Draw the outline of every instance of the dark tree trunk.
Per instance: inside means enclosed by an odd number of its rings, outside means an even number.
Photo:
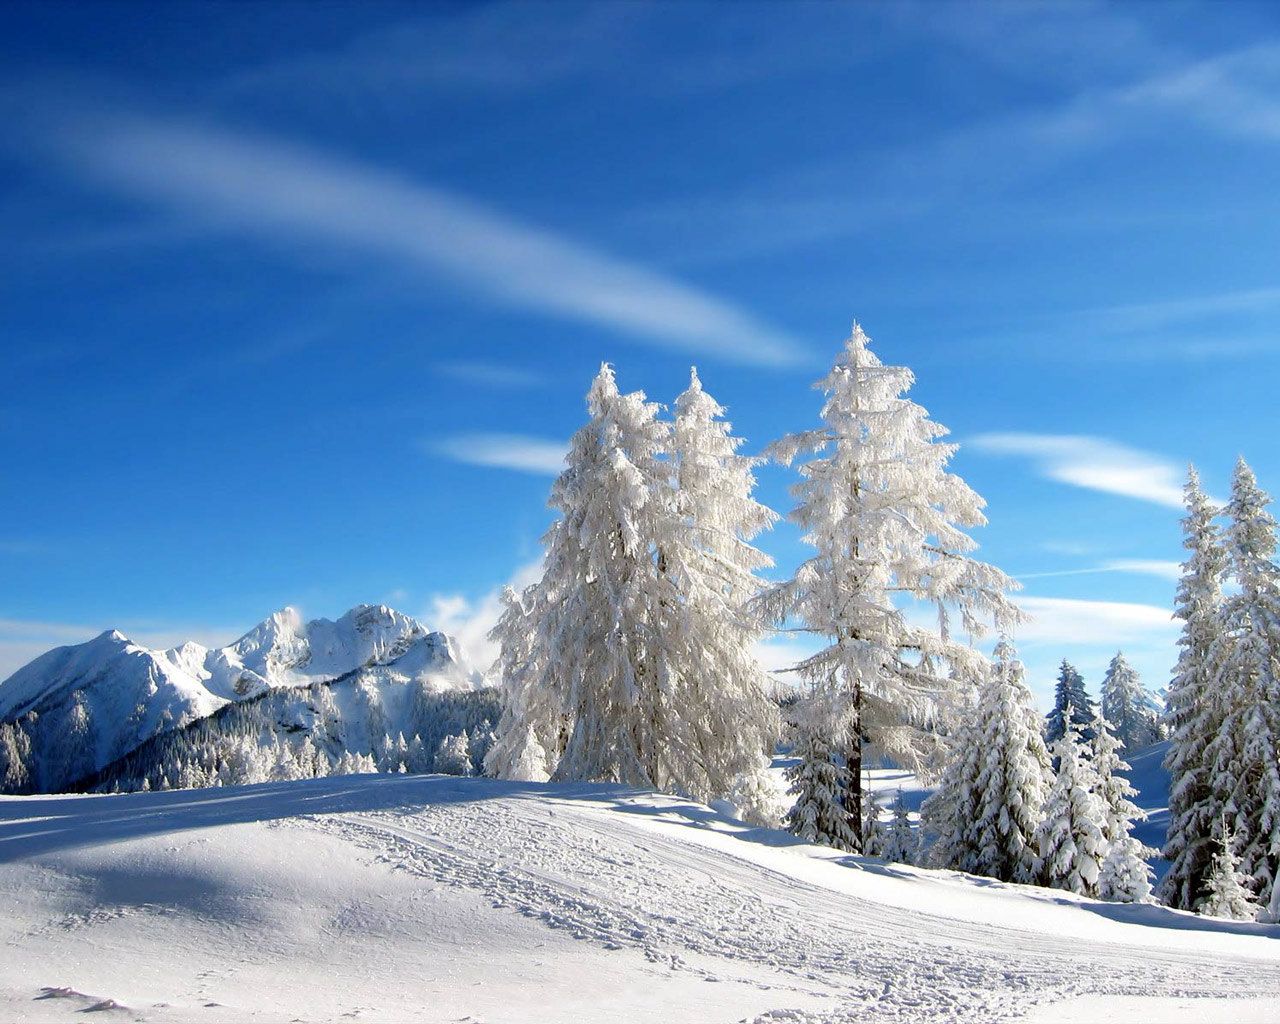
[[[863,741],[860,717],[860,709],[856,704],[853,712],[846,758],[846,763],[850,778],[848,787],[845,792],[844,804],[849,826],[857,841],[855,853],[864,853],[864,846],[862,824],[862,785]]]

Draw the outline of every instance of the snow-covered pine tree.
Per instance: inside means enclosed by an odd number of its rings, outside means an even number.
[[[1240,871],[1239,859],[1234,850],[1236,844],[1224,815],[1220,821],[1214,844],[1215,849],[1206,878],[1204,895],[1196,905],[1196,912],[1205,916],[1248,921],[1258,917],[1258,906],[1248,883],[1250,879]]]
[[[1102,863],[1108,851],[1104,834],[1105,812],[1098,794],[1099,780],[1081,751],[1078,727],[1070,722],[1066,732],[1053,745],[1050,752],[1060,765],[1044,806],[1043,820],[1035,836],[1039,857],[1038,879],[1042,884],[1093,897],[1097,896]]]
[[[1280,885],[1273,885],[1272,893],[1270,903],[1259,915],[1258,920],[1265,923],[1276,924],[1280,924]]]
[[[921,808],[921,831],[934,837],[925,850],[924,862],[930,866],[972,871],[977,865],[979,848],[976,834],[979,794],[977,782],[984,761],[978,730],[978,703],[974,702],[949,736],[950,759],[937,787],[924,801]]]
[[[441,742],[435,758],[435,771],[442,774],[468,776],[472,774],[472,765],[466,732],[447,736]]]
[[[1214,690],[1211,655],[1219,646],[1221,590],[1226,558],[1215,521],[1217,511],[1203,492],[1195,468],[1190,468],[1184,492],[1187,513],[1183,519],[1183,546],[1188,552],[1177,591],[1174,615],[1182,621],[1179,656],[1167,697],[1166,713],[1172,736],[1164,766],[1171,773],[1169,823],[1163,856],[1171,865],[1160,886],[1159,897],[1173,907],[1192,910],[1204,886],[1213,856],[1213,831],[1222,810],[1213,790],[1207,746],[1221,729],[1222,712]]]
[[[1137,672],[1125,658],[1122,652],[1117,652],[1107,668],[1101,687],[1101,715],[1111,726],[1115,737],[1126,752],[1137,750],[1160,740],[1158,724]]]
[[[887,830],[881,819],[880,808],[873,794],[868,791],[863,802],[865,808],[861,827],[862,853],[867,856],[884,857],[888,838]]]
[[[893,817],[888,830],[884,851],[885,859],[893,862],[914,864],[917,858],[918,845],[915,833],[912,828],[908,809],[900,788],[892,805]]]
[[[902,766],[922,772],[935,768],[943,747],[934,727],[956,666],[974,665],[981,656],[952,636],[952,612],[969,636],[982,636],[987,618],[1000,626],[1014,622],[1019,614],[1005,594],[1016,586],[1004,573],[969,556],[976,545],[963,529],[985,524],[982,499],[946,467],[956,448],[939,440],[947,431],[927,418],[926,410],[903,396],[915,380],[907,368],[883,365],[870,350],[867,335],[856,325],[831,371],[815,386],[825,394],[820,428],[785,437],[770,448],[773,456],[787,465],[809,452],[793,490],[798,502],[790,517],[805,530],[805,539],[816,551],[789,580],[763,594],[760,606],[769,620],[780,623],[797,618],[805,630],[828,639],[828,646],[799,664],[796,670],[838,713],[828,730],[847,760],[849,788],[842,796],[854,833],[862,817],[861,780],[864,742],[870,742]],[[938,613],[936,629],[911,624],[900,603],[907,599],[930,603]]]
[[[1131,833],[1135,822],[1146,820],[1146,813],[1136,806],[1131,799],[1137,792],[1121,773],[1129,771],[1131,767],[1119,757],[1120,744],[1104,716],[1094,719],[1091,765],[1098,779],[1098,795],[1103,807],[1104,819],[1103,832],[1107,851],[1102,864],[1099,882],[1099,894],[1102,899],[1124,902],[1148,902],[1151,897],[1153,873],[1145,858],[1157,852],[1146,847]]]
[[[1065,734],[1068,721],[1073,721],[1081,730],[1081,742],[1088,742],[1093,739],[1086,725],[1092,722],[1097,713],[1092,700],[1088,695],[1082,676],[1070,662],[1063,659],[1055,686],[1055,704],[1047,718],[1045,729],[1045,742],[1052,745]]]
[[[994,664],[980,692],[971,731],[977,762],[976,776],[973,783],[972,857],[956,867],[1006,881],[1034,881],[1038,852],[1035,839],[1053,777],[1049,756],[1040,733],[1040,723],[1017,651],[1009,640],[1003,638],[994,651]]]
[[[778,519],[775,513],[753,499],[754,467],[763,460],[738,454],[742,440],[733,436],[722,407],[703,389],[694,369],[687,389],[677,398],[670,447],[675,476],[674,506],[658,521],[661,531],[655,539],[658,571],[673,588],[675,604],[662,607],[657,667],[669,712],[660,739],[658,785],[705,802],[761,788],[780,729],[776,706],[766,697],[770,679],[753,652],[764,626],[749,603],[764,587],[756,573],[772,565],[772,560],[748,542]]]
[[[546,660],[548,643],[543,624],[553,619],[556,581],[546,575],[519,595],[508,586],[502,592],[503,612],[488,637],[500,646],[494,670],[502,681],[503,709],[495,741],[487,753],[484,764],[486,775],[518,781],[547,782],[567,738],[567,724],[563,709],[563,680],[551,670]],[[554,526],[543,542],[555,536],[559,545],[567,545],[570,538],[557,536]],[[565,569],[563,556],[558,553],[555,562],[563,573]]]
[[[767,771],[746,771],[737,777],[727,797],[738,818],[750,824],[776,829],[781,823],[786,810],[781,800],[777,789]]]
[[[833,760],[831,745],[820,731],[820,721],[805,721],[799,724],[799,742],[796,748],[797,763],[787,769],[788,793],[796,799],[786,818],[786,827],[804,841],[855,853],[860,847],[860,821],[856,832],[851,826],[841,795],[847,790],[846,774],[848,770],[842,761]]]
[[[611,367],[603,365],[588,394],[589,422],[571,438],[566,469],[554,483],[549,504],[561,514],[544,537],[544,577],[522,595],[525,636],[510,604],[512,628],[499,631],[504,691],[515,698],[501,726],[491,769],[502,776],[525,761],[521,744],[532,733],[547,755],[556,779],[588,779],[662,788],[666,782],[661,750],[673,717],[679,714],[665,689],[662,619],[679,603],[671,579],[657,568],[657,545],[674,519],[670,465],[664,458],[669,426],[657,420],[657,407],[640,393],[620,394]],[[512,665],[527,654],[521,678],[512,678]],[[549,724],[540,712],[543,703],[559,712]]]
[[[662,789],[666,783],[662,747],[679,709],[672,706],[664,662],[663,616],[678,603],[672,580],[658,569],[656,545],[670,525],[673,503],[668,465],[664,458],[669,430],[642,392],[620,394],[611,367],[604,365],[587,395],[591,420],[571,440],[567,471],[555,482],[552,504],[566,514],[559,525],[572,536],[564,551],[568,586],[558,586],[557,630],[549,637],[549,664],[568,681],[565,708],[572,726],[553,778],[560,780],[601,780]],[[546,550],[547,573],[554,572],[555,539]]]
[[[1222,601],[1222,628],[1210,656],[1216,693],[1224,712],[1221,727],[1206,752],[1212,764],[1211,785],[1221,801],[1229,835],[1233,835],[1242,871],[1250,878],[1252,892],[1262,905],[1269,902],[1280,859],[1280,568],[1275,563],[1276,521],[1267,510],[1271,498],[1259,488],[1249,466],[1241,458],[1236,466],[1227,514],[1226,545],[1230,574],[1239,589]]]
[[[31,747],[30,738],[18,722],[0,724],[0,793],[18,794],[28,791],[31,779],[29,764]]]

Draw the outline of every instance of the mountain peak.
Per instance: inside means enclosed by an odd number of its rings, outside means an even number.
[[[131,642],[127,636],[117,629],[112,628],[105,630],[88,643],[95,645],[104,646],[108,645],[117,646],[123,644],[130,644]]]

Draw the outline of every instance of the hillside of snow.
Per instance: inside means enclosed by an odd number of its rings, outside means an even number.
[[[385,606],[358,605],[335,621],[321,618],[305,623],[293,608],[278,611],[228,647],[210,650],[190,642],[163,652],[136,645],[118,631],[108,631],[87,643],[48,651],[0,684],[0,722],[21,722],[33,748],[24,790],[54,791],[126,755],[153,736],[206,717],[230,703],[252,698],[275,689],[294,689],[339,678],[362,668],[388,681],[427,681],[435,689],[473,690],[484,682],[451,638]]]
[[[1202,919],[1160,907],[1104,904],[1066,894],[868,860],[804,845],[782,832],[748,828],[701,805],[609,786],[522,784],[431,776],[373,775],[236,788],[107,796],[7,797],[0,806],[0,1018],[59,1021],[96,1006],[155,1021],[429,1020],[485,1022],[873,1022],[1038,1020],[1196,1020],[1273,1021],[1280,992],[1280,927]]]

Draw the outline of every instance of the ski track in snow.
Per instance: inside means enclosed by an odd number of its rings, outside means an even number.
[[[898,909],[804,882],[680,836],[676,829],[637,829],[632,815],[581,802],[509,799],[306,818],[304,826],[338,834],[397,867],[440,883],[480,891],[498,908],[506,908],[610,949],[637,947],[652,963],[696,972],[709,981],[739,979],[754,966],[790,981],[777,989],[779,1007],[755,1019],[799,1024],[1017,1019],[1037,1004],[1096,994],[1197,997],[1280,994],[1280,981],[1269,966],[1168,949],[1088,942]],[[785,991],[800,994],[834,997],[830,1011],[788,1009]]]

